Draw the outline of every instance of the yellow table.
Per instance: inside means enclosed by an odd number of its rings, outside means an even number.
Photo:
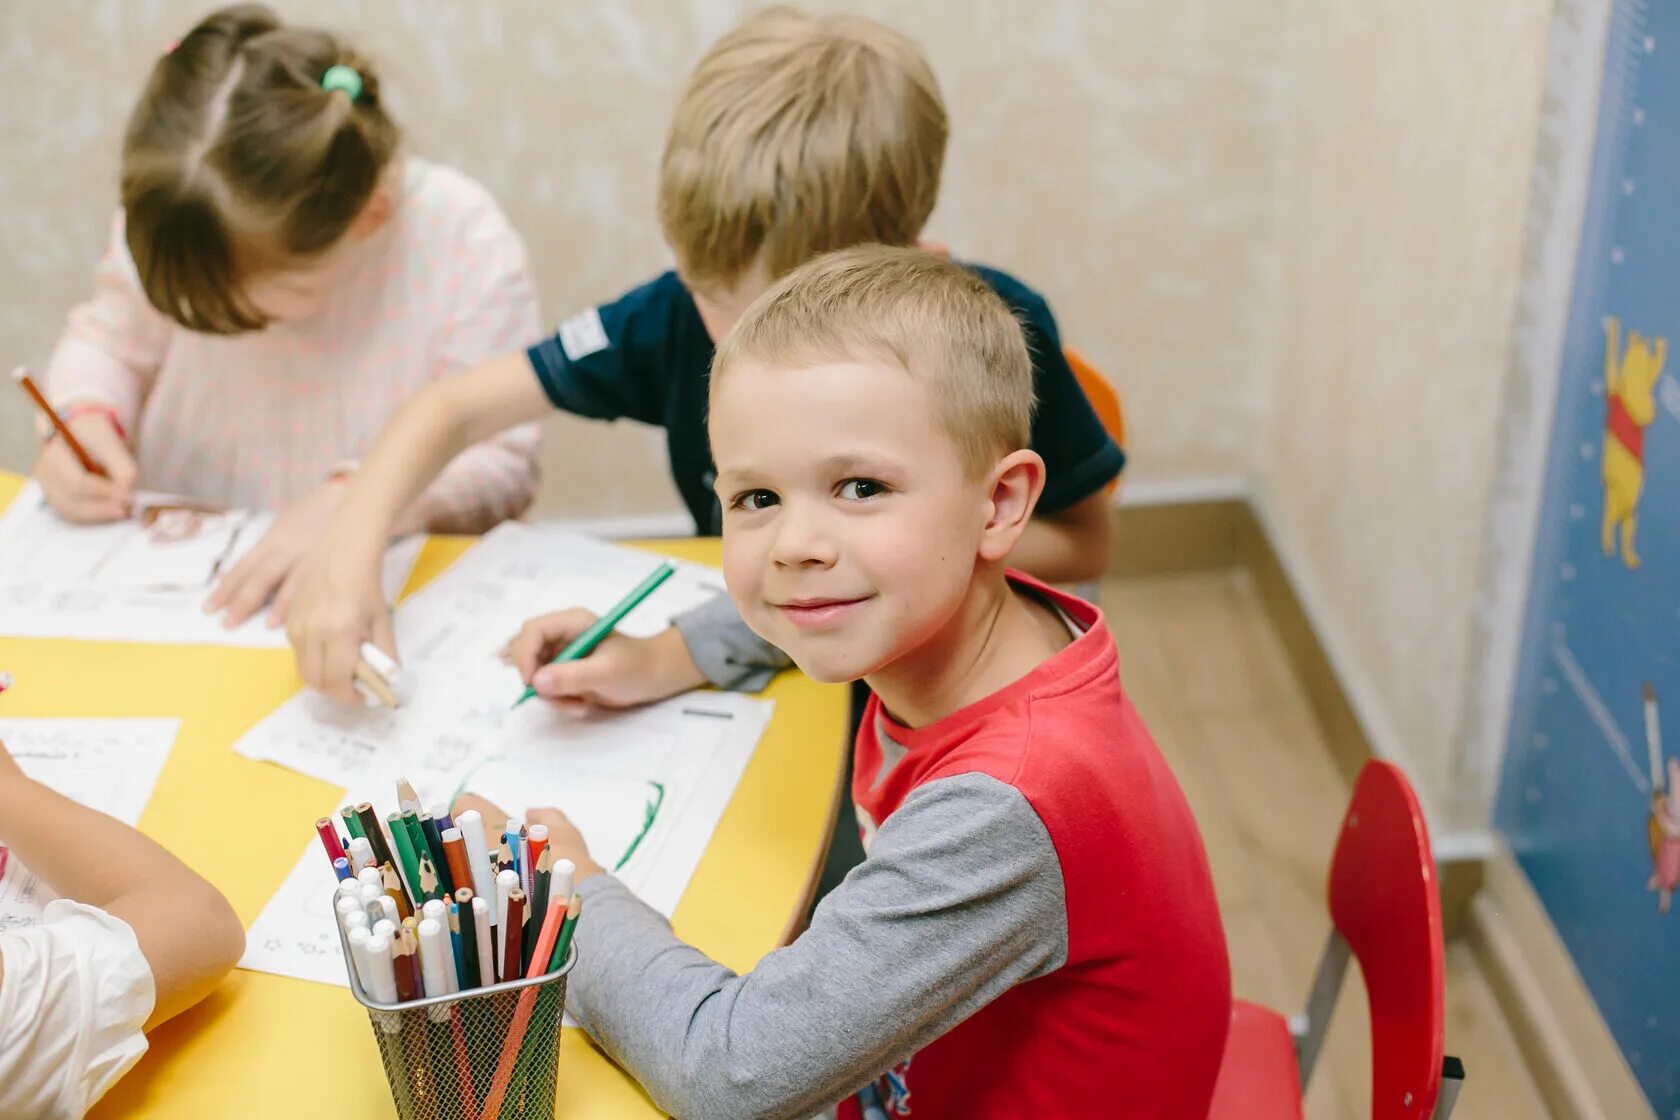
[[[180,732],[139,826],[223,891],[249,926],[313,837],[312,821],[337,810],[342,789],[233,754],[230,744],[300,686],[289,651],[0,638],[0,669],[14,674],[16,686],[0,699],[0,715],[11,717],[179,717]],[[394,1115],[367,1017],[343,989],[237,969],[212,997],[153,1034],[148,1054],[91,1115],[98,1117],[378,1117]],[[732,969],[745,970],[794,933],[820,869],[843,772],[848,692],[787,673],[769,687],[776,713],[673,917],[677,933]],[[601,1055],[582,1032],[567,1030],[561,1043],[559,1115],[570,1120],[659,1115],[636,1083]],[[409,593],[437,575],[472,543],[461,539],[429,540],[408,586]],[[649,550],[702,563],[718,563],[716,540],[647,542]],[[12,500],[23,480],[0,472],[0,509]]]

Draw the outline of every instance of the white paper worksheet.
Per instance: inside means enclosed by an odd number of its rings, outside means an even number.
[[[226,571],[260,541],[274,519],[272,514],[236,510],[204,515],[166,514],[148,526],[136,520],[89,526],[69,524],[54,514],[36,482],[26,484],[0,518],[0,636],[285,648],[284,630],[268,628],[261,615],[232,630],[201,608],[218,574]],[[407,581],[424,539],[415,536],[393,546],[386,555],[383,586],[393,599]],[[141,494],[136,508],[169,504],[167,496]]]
[[[0,718],[0,737],[25,774],[78,802],[132,825],[137,823],[175,739],[180,720],[168,719],[52,719]],[[0,931],[36,924],[46,903],[56,897],[13,853],[8,857],[4,874],[0,876]]]

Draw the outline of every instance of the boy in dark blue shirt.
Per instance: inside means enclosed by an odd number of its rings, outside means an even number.
[[[288,631],[304,681],[349,703],[360,643],[368,639],[396,654],[378,573],[384,546],[401,511],[461,449],[554,407],[600,419],[630,418],[665,427],[672,475],[700,534],[717,533],[719,515],[705,425],[712,348],[753,300],[780,277],[816,255],[862,243],[915,244],[935,204],[947,137],[946,113],[931,68],[914,42],[859,16],[816,17],[784,8],[759,12],[712,47],[693,72],[676,109],[661,166],[659,217],[678,268],[610,303],[571,317],[539,344],[423,390],[404,407],[350,480],[331,530],[301,568],[288,613]],[[969,266],[1008,303],[1021,322],[1032,357],[1035,401],[1031,446],[1046,462],[1046,487],[1034,520],[1009,561],[1047,581],[1088,580],[1106,567],[1109,528],[1105,487],[1121,470],[1124,455],[1100,425],[1063,356],[1057,327],[1042,297],[1001,271]],[[551,700],[615,705],[644,702],[705,682],[748,687],[778,662],[721,603],[641,646],[609,641],[587,660],[586,678],[560,680],[520,665]],[[575,627],[578,611],[534,620],[520,640],[539,650]]]

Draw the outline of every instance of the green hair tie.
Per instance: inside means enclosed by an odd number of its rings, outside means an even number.
[[[363,84],[362,78],[354,68],[346,65],[337,64],[328,68],[322,76],[320,83],[322,89],[328,91],[342,91],[346,93],[350,102],[354,104],[361,95]]]

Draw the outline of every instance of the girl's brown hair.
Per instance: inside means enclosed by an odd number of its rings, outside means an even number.
[[[231,335],[264,328],[269,320],[250,300],[243,286],[253,273],[306,260],[336,244],[367,204],[398,147],[400,131],[381,105],[378,80],[369,63],[325,31],[285,27],[269,8],[255,4],[231,6],[210,14],[157,62],[129,122],[123,147],[121,189],[129,251],[150,304],[189,330]],[[321,88],[322,76],[335,64],[353,68],[362,80],[359,95]]]

